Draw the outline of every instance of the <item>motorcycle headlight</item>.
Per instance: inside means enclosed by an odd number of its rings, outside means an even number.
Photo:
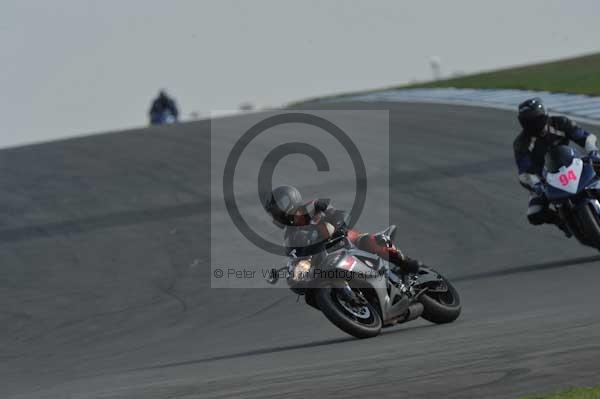
[[[302,280],[306,278],[310,269],[312,265],[311,263],[311,259],[302,259],[295,264],[293,271],[293,280],[297,281]]]

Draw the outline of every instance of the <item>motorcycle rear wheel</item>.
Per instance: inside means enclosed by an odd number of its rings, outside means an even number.
[[[433,323],[442,324],[453,322],[459,317],[462,307],[459,294],[452,284],[446,279],[442,277],[440,290],[432,290],[424,292],[418,299],[423,305],[424,309],[421,317]]]

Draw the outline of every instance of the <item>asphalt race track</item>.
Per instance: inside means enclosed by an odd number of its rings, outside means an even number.
[[[438,268],[455,281],[464,302],[463,316],[455,323],[438,327],[421,320],[385,330],[379,338],[358,341],[340,331],[285,289],[210,289],[209,236],[209,121],[100,135],[0,151],[0,398],[305,398],[309,397],[510,398],[572,386],[600,384],[600,256],[550,227],[530,227],[525,218],[527,195],[517,182],[512,157],[512,141],[518,129],[512,112],[456,106],[408,104],[376,104],[368,107],[391,110],[393,163],[391,183],[392,219],[401,227],[397,240],[406,253]],[[330,108],[365,109],[365,104],[341,104]],[[247,116],[228,118],[232,126]]]

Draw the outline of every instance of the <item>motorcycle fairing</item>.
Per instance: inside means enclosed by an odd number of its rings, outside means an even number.
[[[546,173],[546,181],[549,186],[573,194],[578,193],[579,184],[583,167],[583,161],[578,158],[574,158],[571,164],[567,167],[561,166],[557,173]]]
[[[545,178],[546,182],[545,191],[548,199],[553,200],[563,199],[577,194],[590,187],[596,177],[596,173],[593,167],[579,158],[575,158],[569,167],[561,167],[557,173],[546,173]]]

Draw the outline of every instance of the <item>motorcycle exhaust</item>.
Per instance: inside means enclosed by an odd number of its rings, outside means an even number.
[[[403,323],[411,321],[416,319],[421,316],[424,310],[423,304],[419,302],[409,305],[407,311],[402,316],[392,320],[388,322],[387,326],[392,326],[399,323]]]
[[[414,320],[422,315],[424,308],[423,304],[419,302],[410,305],[404,320],[402,321],[406,322]]]

